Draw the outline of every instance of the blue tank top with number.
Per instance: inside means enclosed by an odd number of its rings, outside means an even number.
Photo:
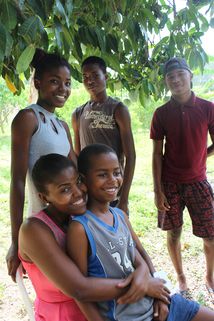
[[[107,278],[126,278],[134,269],[133,263],[135,259],[135,245],[133,241],[122,211],[119,208],[109,208],[113,216],[113,226],[108,225],[101,220],[89,210],[83,215],[74,217],[73,220],[77,221],[83,225],[90,245],[91,253],[88,259],[88,276]],[[150,321],[153,317],[153,299],[149,297],[144,297],[143,299],[133,304],[117,304],[115,300],[97,303],[100,311],[106,321],[129,321]]]

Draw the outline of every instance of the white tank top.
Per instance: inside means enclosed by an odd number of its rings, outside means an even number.
[[[33,135],[31,139],[29,150],[29,159],[27,177],[28,199],[28,217],[40,211],[44,206],[40,200],[38,194],[34,185],[31,177],[32,169],[35,163],[41,156],[46,155],[52,153],[57,153],[68,157],[70,150],[70,145],[65,128],[55,114],[47,111],[47,110],[36,104],[32,104],[26,108],[33,110],[36,116],[38,123],[38,129]]]

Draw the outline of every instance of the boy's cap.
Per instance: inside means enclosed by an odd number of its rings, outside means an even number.
[[[165,78],[166,74],[176,69],[185,69],[189,71],[190,73],[191,71],[188,65],[187,64],[185,59],[181,58],[173,57],[175,58],[171,58],[165,63],[163,71],[164,76]]]

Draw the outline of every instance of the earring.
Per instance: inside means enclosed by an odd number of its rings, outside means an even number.
[[[48,202],[47,201],[45,205],[47,206],[45,207],[49,206],[50,203]]]

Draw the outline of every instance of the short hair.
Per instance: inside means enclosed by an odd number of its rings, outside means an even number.
[[[93,64],[97,64],[104,73],[106,73],[106,65],[105,61],[101,58],[96,56],[90,56],[88,57],[83,61],[81,65],[81,68],[82,70],[85,65]]]
[[[72,167],[76,169],[76,167],[73,161],[63,155],[52,153],[53,154],[48,154],[40,157],[36,162],[33,168],[32,173],[32,178],[35,186],[38,192],[45,193],[46,191],[46,185],[53,182],[56,177],[61,171],[70,167]]]
[[[91,168],[91,159],[93,156],[97,156],[103,154],[107,154],[112,153],[116,155],[117,158],[117,156],[116,152],[110,147],[108,145],[102,144],[93,144],[86,146],[80,153],[78,159],[78,170],[81,174],[86,175],[88,170]]]
[[[55,53],[47,53],[41,49],[37,48],[33,58],[31,62],[31,66],[36,69],[35,70],[34,79],[41,79],[44,73],[51,70],[55,68],[63,67],[67,67],[70,72],[71,70],[71,69],[70,65],[66,59]]]

